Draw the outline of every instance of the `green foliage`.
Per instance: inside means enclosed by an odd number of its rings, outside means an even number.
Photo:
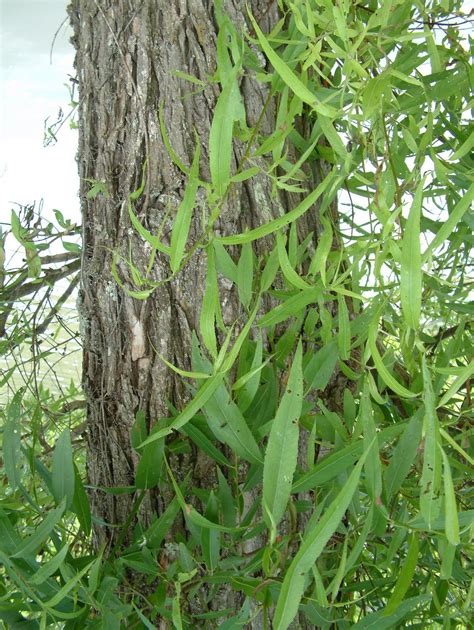
[[[81,477],[85,456],[72,437],[83,417],[76,411],[66,412],[76,389],[54,399],[47,390],[13,388],[2,410],[4,491],[0,505],[0,556],[3,566],[0,617],[8,627],[154,628],[161,618],[175,628],[241,628],[259,614],[277,630],[287,629],[299,613],[317,628],[468,627],[474,582],[468,565],[474,512],[468,481],[472,473],[471,380],[473,370],[471,249],[473,218],[472,130],[469,122],[470,68],[461,29],[466,19],[459,2],[331,2],[327,0],[279,0],[281,19],[266,35],[253,15],[250,33],[239,33],[215,2],[219,28],[214,81],[221,87],[205,152],[199,139],[189,168],[171,147],[161,111],[159,128],[172,160],[189,180],[174,220],[170,247],[140,224],[132,203],[144,193],[146,168],[139,188],[128,196],[130,224],[152,249],[147,269],[139,270],[129,258],[135,289],[123,287],[114,262],[111,273],[132,298],[147,299],[158,286],[149,273],[157,251],[169,257],[169,283],[197,252],[207,259],[206,287],[190,372],[161,359],[181,377],[193,380],[189,405],[159,420],[148,434],[143,412],[137,412],[131,443],[139,459],[134,487],[107,490],[136,493],[134,509],[113,550],[92,551],[91,527],[105,527],[92,513]],[[242,182],[270,178],[274,192],[290,191],[298,200],[289,212],[242,234],[219,235],[213,231],[225,199]],[[0,341],[0,352],[32,341],[33,325],[21,332],[13,304],[27,294],[28,278],[42,287],[55,275],[43,273],[39,234],[14,212],[10,230],[27,255],[23,268],[8,272],[2,255],[2,312],[9,318],[8,339]],[[248,128],[239,86],[242,73],[268,84],[278,112],[276,130],[265,136],[259,126]],[[186,477],[180,484],[168,462],[170,454],[198,449],[209,462],[214,489],[193,488]],[[241,319],[228,329],[221,319],[220,275],[231,281],[240,302]],[[141,523],[139,506],[149,490],[174,496],[152,524]],[[298,236],[297,220],[317,206],[320,226],[315,244]],[[212,605],[221,588],[231,586],[243,599],[241,610],[215,610]],[[206,197],[200,238],[188,242],[198,191]],[[310,191],[307,172],[316,172],[322,159],[330,166],[316,188]],[[198,178],[202,155],[209,155],[210,182]],[[266,237],[269,250],[258,259],[251,244]],[[233,171],[233,145],[241,142],[245,156]],[[107,183],[93,181],[90,196],[108,193]],[[163,541],[177,519],[183,519],[172,544]],[[59,216],[60,239],[73,228]],[[181,76],[203,87],[200,78]],[[201,612],[188,604],[198,598]],[[14,377],[7,370],[2,385]],[[302,120],[310,133],[300,133]]]

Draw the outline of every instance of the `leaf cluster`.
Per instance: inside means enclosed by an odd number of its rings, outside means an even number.
[[[197,138],[192,164],[188,167],[171,146],[160,115],[162,138],[176,166],[188,176],[187,190],[173,218],[170,243],[142,226],[132,205],[145,191],[146,164],[140,188],[129,195],[129,221],[152,250],[147,270],[139,270],[129,260],[135,287],[125,286],[114,263],[111,273],[130,296],[146,300],[158,286],[150,279],[157,252],[169,258],[169,282],[184,269],[193,255],[207,256],[207,274],[199,328],[194,336],[191,371],[161,359],[185,380],[191,395],[189,404],[163,418],[146,418],[142,410],[136,414],[131,443],[139,459],[133,487],[106,490],[135,494],[134,508],[110,553],[85,554],[77,537],[90,534],[91,519],[87,498],[75,466],[69,430],[61,430],[49,463],[34,459],[21,425],[25,399],[17,393],[6,407],[3,437],[8,488],[0,518],[6,533],[0,546],[6,579],[3,618],[17,623],[23,614],[37,624],[65,623],[65,627],[155,627],[161,618],[176,628],[245,626],[260,614],[265,626],[285,630],[298,617],[317,628],[468,627],[473,584],[469,566],[473,513],[469,482],[472,471],[472,259],[472,137],[469,119],[471,74],[461,28],[452,19],[463,11],[458,2],[331,2],[327,0],[280,0],[281,19],[266,35],[252,15],[249,32],[239,32],[215,2],[219,32],[215,78],[220,88],[208,139]],[[290,192],[299,200],[287,213],[241,234],[219,235],[214,229],[228,194],[242,182],[270,178],[275,197]],[[247,124],[239,83],[243,74],[266,84],[277,107],[277,126],[268,136]],[[177,477],[172,458],[198,450],[208,465],[209,486],[197,488]],[[162,513],[149,525],[138,517],[146,493],[157,490],[174,496]],[[240,318],[229,328],[222,321],[221,279],[231,284],[240,304]],[[31,476],[40,475],[43,506],[24,488],[16,458],[23,451]],[[300,237],[297,221],[315,207],[320,221],[315,236]],[[219,592],[231,587],[242,602],[238,610],[216,609]],[[201,144],[207,143],[210,181],[200,177]],[[244,157],[233,173],[231,155],[236,142],[244,146]],[[257,255],[252,245],[266,238],[268,253]],[[191,222],[200,224],[200,238],[189,242]],[[197,217],[198,190],[206,196],[205,211]],[[106,183],[94,184],[96,194],[107,191]],[[36,521],[31,518],[31,503],[38,509]],[[273,304],[264,314],[262,303]]]

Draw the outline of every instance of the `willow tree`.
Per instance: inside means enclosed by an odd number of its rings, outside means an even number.
[[[463,306],[450,311],[448,305],[464,301],[465,252],[448,252],[445,240],[460,241],[470,196],[459,196],[469,185],[467,159],[471,147],[463,115],[468,92],[466,60],[459,33],[458,3],[286,1],[123,1],[74,0],[70,6],[80,95],[78,156],[83,227],[80,310],[84,350],[83,385],[87,403],[87,469],[97,546],[107,542],[140,584],[142,570],[160,579],[144,588],[151,597],[141,609],[154,624],[169,617],[177,628],[223,623],[286,628],[300,611],[298,627],[328,627],[341,608],[348,624],[371,611],[393,620],[443,615],[439,607],[429,614],[429,581],[442,602],[453,561],[462,564],[450,461],[463,450],[455,413],[464,414],[457,393],[470,375]],[[442,571],[415,576],[415,560],[421,545],[445,563]],[[395,553],[405,562],[402,581],[389,568]],[[365,575],[375,562],[381,573],[368,572],[379,588],[372,596]],[[435,412],[442,405],[443,429]]]

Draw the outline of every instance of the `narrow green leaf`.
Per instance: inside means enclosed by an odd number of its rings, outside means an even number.
[[[347,575],[353,566],[355,565],[364,549],[367,539],[372,529],[372,525],[374,518],[374,506],[370,506],[368,513],[363,515],[364,525],[350,553],[346,563],[346,569],[345,574]]]
[[[40,568],[29,580],[30,584],[40,585],[58,570],[58,568],[62,565],[70,547],[66,544],[62,548],[52,559],[42,565]]]
[[[159,119],[160,129],[164,145],[173,162],[181,171],[187,175],[189,174],[189,168],[183,163],[175,152],[171,145],[166,129],[164,118],[164,104],[163,99],[160,104],[159,111]]]
[[[435,398],[425,356],[423,355],[422,364],[424,387],[424,403],[425,404],[423,466],[420,484],[420,511],[427,525],[431,529],[435,520],[439,514],[441,503],[441,457],[439,449],[440,442],[439,429],[439,423],[436,412]]]
[[[16,558],[24,558],[32,554],[43,544],[60,520],[65,510],[65,499],[63,499],[59,506],[49,512],[45,518],[36,529],[35,532],[28,537],[24,539],[15,552],[11,557]]]
[[[219,561],[220,553],[220,543],[221,533],[215,529],[207,528],[202,528],[200,541],[204,559],[207,567],[211,573],[216,569]],[[204,515],[208,519],[212,522],[218,520],[218,503],[213,491],[211,491],[209,496]]]
[[[213,239],[213,245],[215,250],[216,262],[217,271],[236,284],[237,284],[237,266],[222,244],[218,239]]]
[[[320,114],[333,118],[337,115],[337,110],[331,106],[321,103],[316,97],[297,76],[280,56],[275,52],[250,12],[249,13],[251,21],[260,43],[261,47],[276,71],[296,96],[316,110]]]
[[[178,503],[182,510],[184,517],[199,527],[230,533],[244,530],[246,528],[230,527],[226,527],[211,521],[202,515],[191,505],[186,503],[183,493],[178,485],[170,467],[165,457],[164,459],[167,470],[173,486]]]
[[[405,227],[402,243],[400,278],[400,294],[402,311],[406,321],[409,326],[414,329],[418,329],[420,321],[422,290],[422,267],[420,243],[420,221],[423,196],[424,177],[418,185],[407,221]]]
[[[301,291],[297,294],[287,299],[281,304],[271,310],[258,321],[258,327],[268,327],[279,323],[293,316],[300,314],[301,310],[310,304],[316,302],[322,291],[320,287],[317,286]]]
[[[326,287],[326,262],[333,243],[333,230],[330,222],[323,214],[320,219],[324,229],[318,240],[316,251],[310,264],[309,273],[311,275],[319,274],[321,278],[324,287]]]
[[[371,613],[365,616],[359,621],[351,627],[351,630],[391,630],[394,628],[406,627],[399,623],[406,617],[411,614],[416,614],[417,608],[421,605],[426,606],[432,599],[431,592],[406,599],[400,604],[395,612],[388,616],[385,616],[385,611],[381,610]]]
[[[217,467],[217,474],[219,487],[218,492],[218,496],[221,507],[221,512],[224,526],[229,527],[235,527],[236,523],[236,505],[230,488],[226,478],[225,477],[219,467]]]
[[[262,336],[259,335],[256,343],[255,352],[249,372],[243,375],[233,384],[232,389],[237,392],[238,401],[238,405],[243,413],[248,409],[256,394],[260,383],[260,372],[268,363],[272,359],[269,356],[262,364],[263,346]]]
[[[221,243],[227,245],[235,245],[253,241],[268,235],[282,228],[296,220],[306,212],[319,198],[324,193],[331,183],[338,182],[338,185],[334,185],[329,194],[324,198],[328,203],[333,199],[339,187],[343,180],[342,176],[336,177],[335,171],[331,171],[323,180],[314,191],[309,194],[297,207],[281,216],[259,227],[244,233],[219,238]]]
[[[137,230],[138,234],[154,249],[163,253],[169,255],[170,251],[170,247],[164,245],[158,237],[153,235],[143,226],[134,212],[131,198],[129,195],[128,208],[129,216],[133,227]]]
[[[20,422],[21,416],[21,400],[24,392],[24,388],[19,388],[8,405],[7,410],[6,419],[3,432],[3,462],[5,471],[7,475],[9,484],[14,492],[20,484],[21,476],[22,453],[21,450],[21,426]]]
[[[470,528],[474,521],[474,510],[458,511],[458,520],[460,528]],[[424,531],[428,531],[424,517],[419,516],[407,522],[407,526],[414,529],[418,529]],[[438,531],[440,532],[445,531],[446,527],[445,517],[443,513],[433,522],[431,531]]]
[[[272,543],[276,535],[275,529],[283,516],[290,496],[294,473],[296,468],[298,451],[299,427],[298,421],[301,415],[303,400],[302,347],[301,339],[298,344],[285,391],[272,423],[264,460],[263,481],[263,499],[264,519],[271,534]]]
[[[174,497],[159,518],[153,522],[149,528],[145,531],[144,535],[151,549],[159,549],[166,535],[170,530],[180,510],[180,505],[177,497]]]
[[[13,526],[9,518],[3,514],[0,514],[0,550],[4,552],[9,555],[19,546],[21,540],[16,530]]]
[[[276,236],[277,240],[277,247],[279,263],[283,274],[289,283],[296,288],[304,290],[310,288],[310,285],[304,280],[298,274],[293,268],[289,260],[285,245],[285,239],[281,232],[277,232]]]
[[[84,488],[81,478],[75,465],[74,464],[75,482],[75,490],[74,497],[71,509],[76,515],[81,526],[85,536],[89,536],[91,532],[91,527],[92,521],[89,500]]]
[[[101,558],[98,558],[87,564],[81,571],[80,571],[69,580],[67,582],[53,597],[43,604],[47,608],[52,608],[61,602],[66,596],[81,580],[92,568],[93,566],[101,561]]]
[[[368,345],[376,368],[379,375],[388,387],[400,396],[404,398],[412,398],[418,395],[403,386],[393,377],[384,364],[382,358],[379,353],[376,345],[378,322],[375,318],[369,327],[368,340]]]
[[[216,448],[209,438],[208,438],[192,421],[182,427],[182,431],[205,453],[212,459],[224,466],[231,467],[231,464],[222,452]]]
[[[334,127],[334,126],[329,117],[326,116],[321,113],[318,113],[318,120],[321,126],[321,128],[326,138],[331,146],[334,150],[337,155],[344,159],[346,158],[348,154],[345,146],[341,138]]]
[[[232,142],[234,121],[240,118],[241,98],[237,79],[240,68],[239,63],[226,78],[215,107],[209,135],[209,161],[212,183],[219,197],[224,195],[230,179],[230,172],[232,157]]]
[[[175,582],[175,586],[176,592],[175,596],[172,601],[172,622],[175,630],[183,630],[182,618],[181,614],[180,605],[181,590],[181,586],[179,582]]]
[[[345,361],[350,358],[351,342],[351,336],[349,314],[345,297],[338,294],[337,298],[338,304],[338,337],[337,335],[339,354],[340,358]]]
[[[136,613],[146,629],[149,630],[156,630],[156,625],[151,623],[134,603],[133,602],[133,607]]]
[[[437,406],[439,408],[444,406],[468,380],[473,375],[474,371],[474,361],[471,361],[454,380],[446,391],[441,398]]]
[[[188,81],[201,87],[205,87],[206,85],[207,84],[194,76],[182,71],[176,70],[175,69],[172,73],[173,75],[186,81]]]
[[[451,446],[453,448],[472,466],[474,466],[474,458],[469,455],[444,429],[440,428],[440,434]]]
[[[446,536],[450,544],[454,546],[460,544],[459,529],[459,524],[458,513],[456,503],[456,497],[449,460],[444,450],[440,445],[438,445],[443,459],[444,479],[444,491],[445,513],[445,530]]]
[[[240,409],[230,398],[225,386],[221,385],[203,407],[204,412],[208,421],[209,427],[218,440],[229,445],[234,452],[248,461],[254,463],[258,463],[262,461],[262,455],[255,439]]]
[[[453,154],[450,159],[451,161],[455,161],[460,159],[469,153],[470,153],[474,146],[474,135],[472,132],[465,141],[458,148]]]
[[[389,601],[384,611],[384,615],[388,616],[394,613],[403,600],[412,582],[418,562],[419,542],[417,533],[412,533],[409,549],[404,563],[398,574],[398,577],[393,591]]]
[[[321,391],[325,389],[330,379],[334,372],[338,359],[338,355],[335,340],[323,345],[317,352],[310,351],[310,359],[304,370],[304,378],[308,385],[308,391],[311,389]]]
[[[140,459],[135,474],[135,484],[136,488],[145,489],[149,489],[158,485],[161,475],[164,451],[164,438],[151,443],[143,447],[140,455]],[[153,436],[154,427],[151,433]]]
[[[154,434],[148,437],[145,441],[140,444],[140,448],[145,446],[170,434],[174,431],[179,429],[187,423],[198,412],[214,393],[221,383],[224,376],[221,372],[205,381],[197,391],[196,394],[188,404],[176,417],[169,426],[158,431]]]
[[[381,467],[378,440],[372,407],[369,395],[368,383],[365,381],[360,403],[359,419],[362,423],[362,431],[365,449],[368,454],[364,467],[365,471],[367,490],[373,502],[377,505],[380,501],[382,486]]]
[[[335,498],[314,527],[304,534],[303,540],[297,553],[290,565],[284,578],[276,608],[274,619],[274,630],[286,630],[289,626],[297,613],[299,604],[303,595],[306,575],[324,549],[327,543],[339,525],[358,485],[362,468],[367,455],[366,451],[353,470],[342,489]]]
[[[72,505],[74,499],[75,477],[72,448],[69,429],[65,429],[61,434],[56,443],[52,459],[52,486],[54,498],[58,504],[64,499],[66,500],[66,510]]]
[[[217,341],[215,327],[215,323],[218,306],[218,289],[217,276],[215,262],[215,251],[211,244],[207,249],[207,266],[205,290],[200,316],[200,329],[202,340],[210,355],[215,359],[217,356]]]
[[[344,542],[342,551],[341,558],[337,571],[328,589],[331,594],[331,601],[333,604],[336,600],[343,579],[346,571],[347,554],[348,542],[348,538],[346,535]]]
[[[381,111],[382,98],[386,88],[389,83],[389,75],[383,72],[376,77],[372,78],[365,82],[365,86],[363,92],[362,107],[365,117],[370,118],[374,114]]]
[[[237,183],[245,181],[255,176],[261,172],[261,169],[258,167],[252,167],[245,170],[231,177],[230,180],[232,182]]]
[[[269,255],[267,259],[266,264],[261,276],[260,283],[260,290],[262,293],[268,290],[273,283],[279,268],[278,253],[276,245]]]
[[[261,297],[259,294],[255,300],[255,304],[253,309],[249,315],[246,323],[239,334],[232,347],[229,353],[223,361],[222,366],[222,370],[226,372],[230,370],[234,364],[244,341],[247,337],[255,319],[257,313],[260,306]]]
[[[386,497],[388,503],[399,489],[400,489],[414,462],[420,443],[422,427],[421,412],[417,412],[410,420],[406,428],[393,452],[389,465],[384,474]]]
[[[207,379],[212,376],[203,372],[187,371],[181,369],[169,362],[163,357],[158,353],[156,353],[160,360],[172,370],[181,376],[187,378],[195,379],[198,380],[203,379]]]
[[[442,244],[451,234],[466,212],[471,208],[474,197],[474,182],[464,194],[450,213],[448,218],[443,223],[423,255],[423,263],[432,254],[434,250]]]
[[[188,237],[192,214],[195,203],[199,182],[198,178],[199,174],[200,146],[199,138],[197,138],[196,147],[189,176],[189,180],[186,186],[182,202],[179,206],[177,212],[174,222],[171,238],[170,251],[170,267],[172,272],[176,273],[180,266]]]
[[[237,266],[237,285],[240,302],[247,308],[250,304],[252,296],[253,274],[253,253],[251,243],[243,243],[241,254]]]
[[[292,492],[297,493],[308,491],[320,486],[335,478],[343,472],[350,469],[354,463],[360,457],[363,452],[363,446],[362,441],[356,442],[335,451],[327,455],[315,464],[311,470],[304,474],[295,481],[293,485]]]

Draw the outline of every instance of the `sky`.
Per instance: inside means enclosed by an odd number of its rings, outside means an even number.
[[[45,119],[49,118],[49,124],[56,122],[60,107],[66,115],[70,112],[69,78],[74,75],[74,50],[69,41],[71,32],[67,21],[61,26],[66,17],[67,0],[0,0],[0,229],[3,223],[10,224],[11,208],[18,208],[15,203],[30,204],[44,200],[42,215],[52,219],[56,208],[67,218],[80,223],[78,191],[79,183],[75,158],[78,138],[76,130],[70,129],[68,120],[57,134],[57,141],[44,148],[43,143]],[[46,336],[48,347],[55,350],[40,366],[39,378],[56,392],[60,386],[68,386],[71,379],[80,383],[81,360],[77,340],[65,330],[59,332],[60,345],[55,349],[56,341]],[[30,364],[21,362],[28,359],[28,347],[20,346],[12,354],[0,358],[0,370],[17,365],[13,385],[26,384],[29,380]],[[7,266],[25,254],[13,238],[6,239]],[[75,297],[61,310],[61,319],[70,325],[75,323]],[[66,280],[55,287],[60,294],[68,284]]]
[[[71,109],[69,105],[70,97],[66,84],[70,84],[69,78],[73,75],[74,50],[69,42],[70,30],[68,23],[60,25],[67,16],[66,12],[67,0],[0,0],[0,223],[9,223],[11,209],[15,202],[25,204],[44,199],[44,209],[48,217],[56,207],[68,218],[79,222],[78,178],[75,157],[77,145],[77,131],[70,129],[68,119],[57,135],[58,142],[43,148],[44,125],[45,119],[49,118],[49,124],[56,122],[60,107],[67,116]],[[54,35],[59,28],[57,35],[51,52]]]

